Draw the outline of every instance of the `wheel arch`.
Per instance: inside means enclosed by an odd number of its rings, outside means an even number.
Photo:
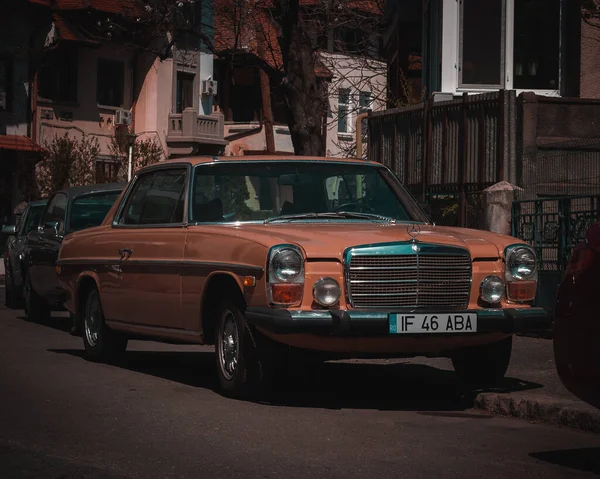
[[[81,274],[77,280],[74,297],[73,297],[75,313],[80,319],[82,316],[82,307],[85,303],[85,299],[87,295],[94,288],[99,291],[99,281],[97,276],[92,272],[86,272]]]
[[[243,312],[246,307],[246,302],[244,296],[242,283],[238,276],[230,272],[224,271],[215,271],[208,276],[205,285],[202,297],[200,309],[200,323],[205,344],[214,344],[216,327],[216,322],[215,311],[221,301],[225,298],[231,299]]]

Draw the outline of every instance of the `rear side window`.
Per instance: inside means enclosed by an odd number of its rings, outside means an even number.
[[[73,202],[71,207],[69,231],[76,231],[100,225],[108,212],[120,194],[120,191],[108,191],[110,192],[95,193],[78,197]]]
[[[168,169],[150,172],[140,176],[136,182],[117,223],[125,225],[148,225],[179,224],[183,223],[183,218],[187,173],[187,169],[183,168]]]

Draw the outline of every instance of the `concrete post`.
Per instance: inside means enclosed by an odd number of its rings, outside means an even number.
[[[502,180],[483,191],[482,229],[501,234],[507,235],[511,235],[511,214],[515,191],[522,189]]]

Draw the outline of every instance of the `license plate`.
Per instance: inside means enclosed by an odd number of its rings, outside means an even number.
[[[452,313],[428,314],[405,314],[395,313],[389,315],[389,328],[390,334],[422,334],[445,333],[472,333],[477,332],[477,313],[462,313],[458,314]]]

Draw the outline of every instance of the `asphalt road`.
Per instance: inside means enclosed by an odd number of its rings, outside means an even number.
[[[236,478],[381,477],[420,478],[591,477],[600,473],[600,437],[586,433],[485,415],[469,410],[471,394],[455,384],[453,372],[403,361],[328,363],[319,378],[303,385],[304,378],[297,378],[275,397],[273,404],[260,404],[225,399],[214,392],[213,353],[207,348],[169,346],[152,343],[131,343],[126,359],[117,366],[89,363],[82,358],[82,339],[69,336],[65,320],[54,319],[46,325],[23,321],[21,312],[0,309],[0,478],[72,479],[77,478]]]

